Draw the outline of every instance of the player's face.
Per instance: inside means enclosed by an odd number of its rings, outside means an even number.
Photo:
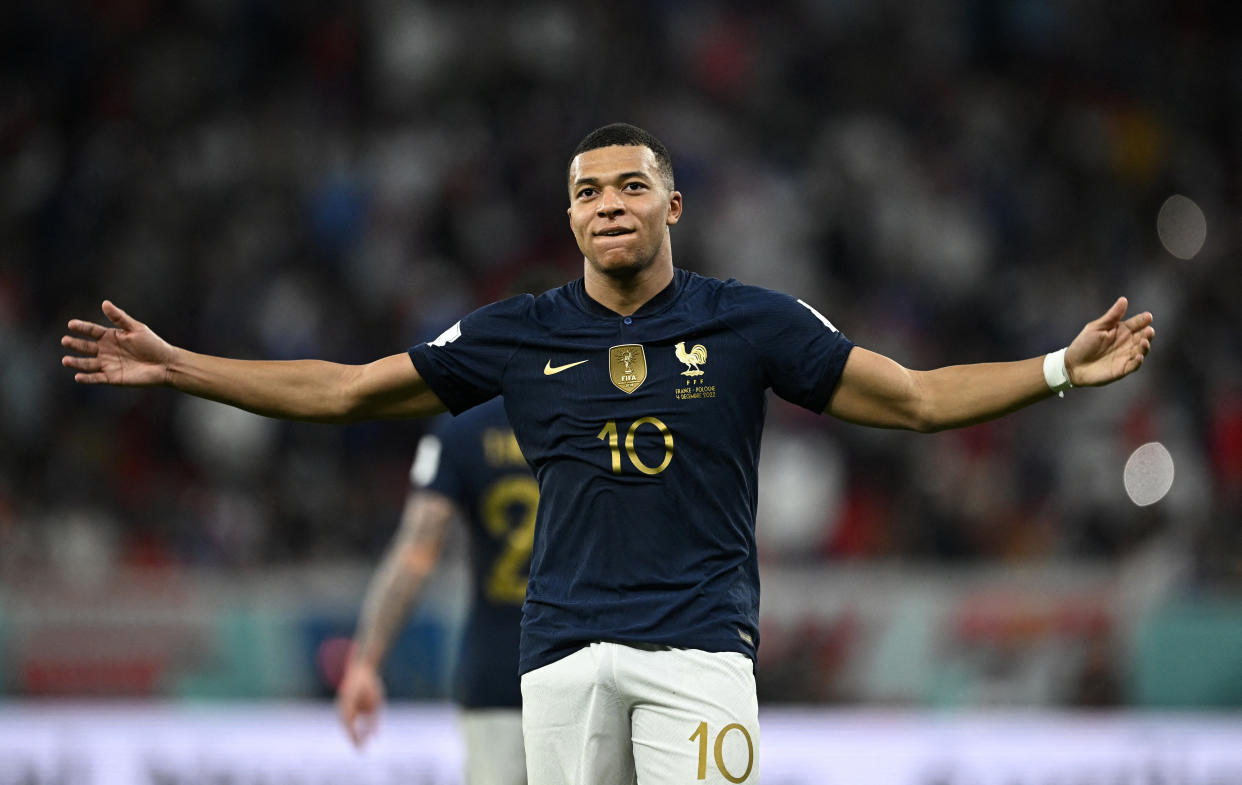
[[[575,157],[570,166],[570,223],[579,247],[589,265],[599,272],[616,277],[630,277],[648,268],[663,254],[672,262],[668,228],[678,221],[682,211],[681,193],[669,190],[660,174],[654,153],[646,146],[610,146],[587,151]]]

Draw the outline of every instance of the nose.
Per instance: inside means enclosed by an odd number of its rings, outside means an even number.
[[[625,206],[617,189],[609,187],[603,189],[597,208],[597,214],[601,217],[614,217],[625,212]]]

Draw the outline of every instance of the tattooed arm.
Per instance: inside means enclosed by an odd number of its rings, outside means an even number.
[[[399,530],[372,579],[365,597],[350,659],[338,690],[337,705],[340,718],[354,745],[361,747],[374,731],[378,713],[384,699],[383,685],[379,671],[394,638],[405,622],[409,610],[438,561],[448,522],[458,514],[458,507],[451,499],[434,491],[420,490],[409,493]]]

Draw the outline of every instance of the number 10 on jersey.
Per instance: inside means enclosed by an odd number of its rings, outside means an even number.
[[[655,475],[664,471],[670,464],[673,456],[674,446],[673,436],[666,424],[656,417],[648,416],[639,419],[630,424],[626,432],[625,441],[625,451],[632,465],[644,474]],[[654,467],[646,465],[638,456],[635,446],[636,437],[640,426],[651,425],[663,436],[665,451],[662,462]],[[622,474],[622,461],[619,440],[619,429],[616,421],[610,419],[597,435],[598,439],[607,441],[610,451],[612,473]]]

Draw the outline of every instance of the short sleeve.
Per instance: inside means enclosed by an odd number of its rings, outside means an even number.
[[[817,413],[825,409],[838,383],[846,361],[854,344],[840,332],[830,320],[808,303],[781,293],[755,287],[740,286],[734,295],[740,301],[733,307],[743,316],[738,323],[739,328],[760,354],[768,386],[781,398]]]
[[[440,400],[454,415],[499,395],[504,371],[509,359],[521,343],[526,316],[534,299],[529,295],[520,295],[479,309],[456,323],[435,340],[412,347],[408,352],[416,369]]]

